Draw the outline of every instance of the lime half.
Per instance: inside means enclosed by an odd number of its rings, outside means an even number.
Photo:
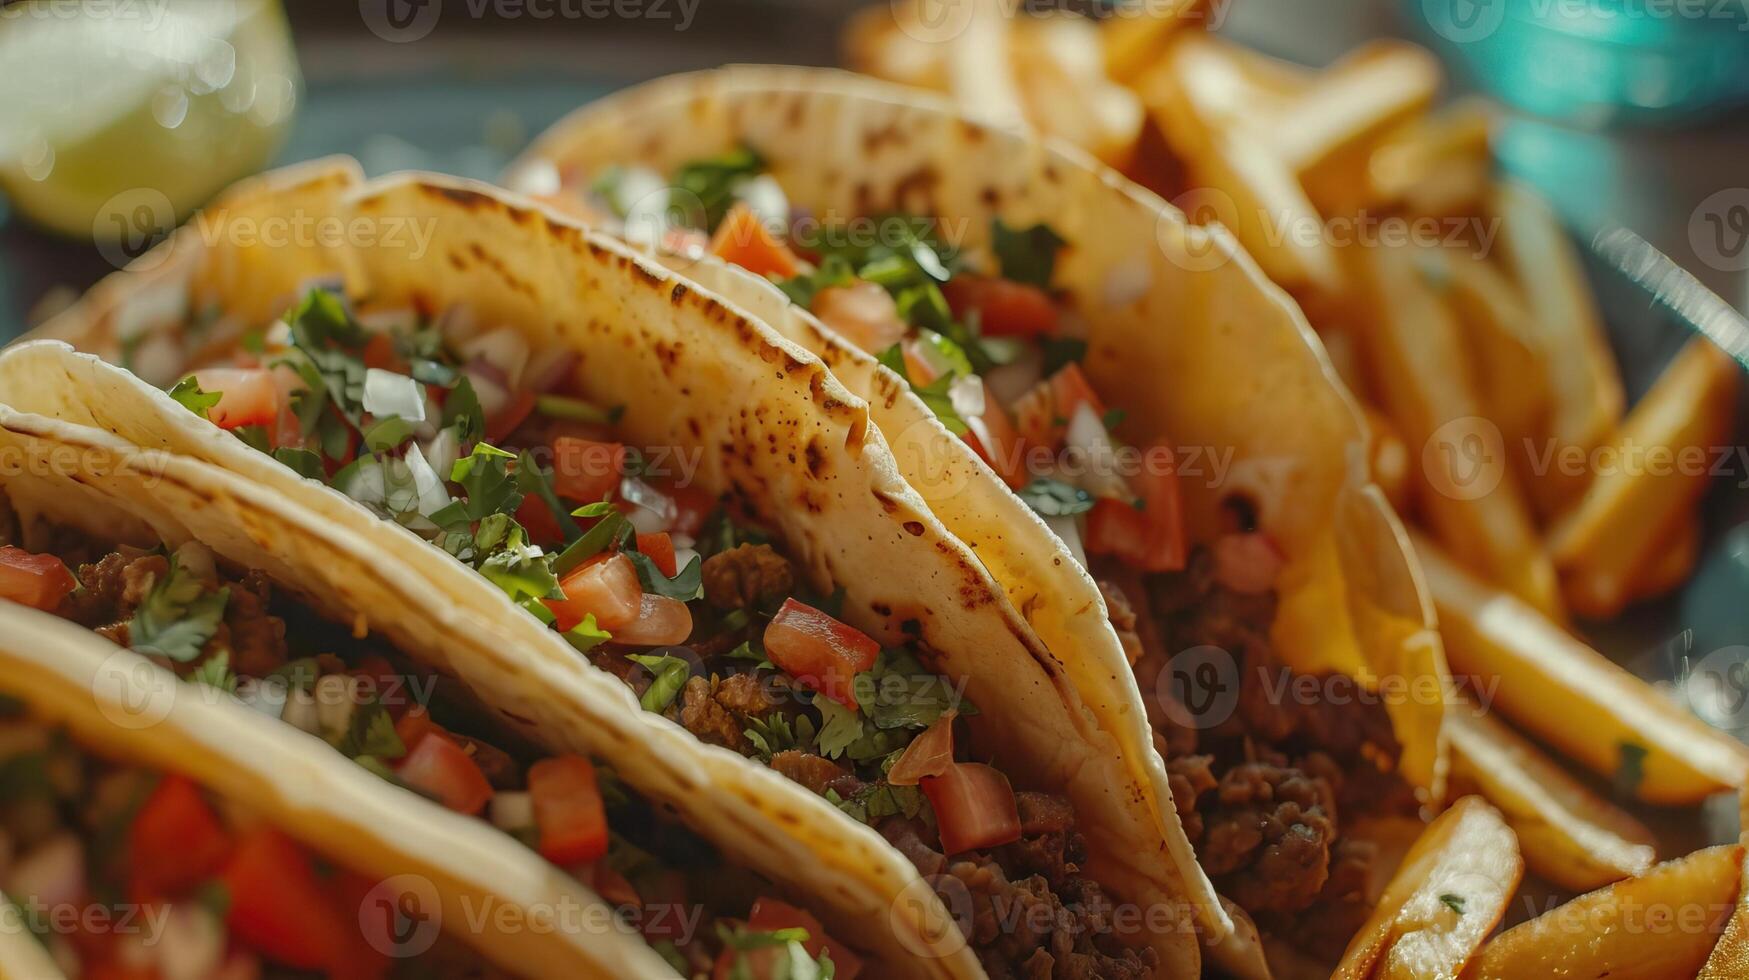
[[[149,242],[233,181],[267,164],[292,120],[301,85],[283,12],[277,0],[157,0],[128,3],[68,3],[63,0],[30,0],[0,8],[0,76],[7,79],[8,96],[0,102],[0,184],[19,211],[35,222],[66,235],[136,246]]]

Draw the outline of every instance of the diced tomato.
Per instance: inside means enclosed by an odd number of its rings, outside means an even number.
[[[677,941],[690,938],[686,917],[674,913],[693,907],[689,899],[686,879],[681,873],[671,869],[646,871],[639,875],[638,885],[645,910],[653,910],[641,917],[640,930],[650,941],[673,940]]]
[[[913,338],[901,343],[901,351],[907,375],[912,384],[918,386],[927,385],[940,376],[935,367],[922,353],[920,340]]]
[[[379,882],[346,869],[337,869],[324,882],[331,904],[344,915],[350,912],[357,916],[358,927],[345,930],[343,948],[329,967],[327,980],[379,980],[389,972],[390,958],[372,945],[371,938],[393,941],[397,935],[398,908],[385,905],[381,896],[372,896]],[[377,916],[375,923],[369,923],[367,916]],[[221,980],[217,976],[206,980]]]
[[[208,368],[194,373],[195,380],[204,392],[221,394],[220,400],[208,410],[207,415],[210,421],[224,429],[232,429],[252,425],[273,425],[277,423],[281,406],[281,390],[270,369]]]
[[[1015,401],[1013,408],[1013,418],[1016,429],[1025,445],[1041,447],[1053,451],[1059,448],[1065,432],[1067,421],[1066,417],[1060,418],[1056,414],[1054,394],[1048,381],[1043,381]]]
[[[395,724],[396,733],[404,748],[409,753],[418,746],[425,737],[434,732],[442,734],[445,730],[431,719],[426,708],[420,705],[407,711]]]
[[[861,959],[840,943],[829,937],[820,922],[810,913],[773,898],[761,897],[754,902],[748,917],[748,929],[757,932],[774,932],[786,929],[799,928],[808,931],[809,939],[801,944],[810,955],[817,958],[822,952],[828,953],[834,964],[834,980],[855,980],[863,966]]]
[[[563,866],[593,861],[605,854],[608,846],[608,825],[593,763],[581,756],[567,755],[540,760],[530,767],[527,776],[539,837],[539,852],[553,863]]]
[[[1025,445],[1012,420],[986,384],[985,389],[984,413],[976,419],[976,425],[968,418],[969,431],[966,439],[973,449],[1011,488],[1020,489],[1031,481],[1025,462]]]
[[[1149,572],[1175,571],[1184,568],[1187,553],[1182,514],[1182,504],[1171,449],[1162,444],[1144,454],[1144,469],[1131,483],[1140,493],[1142,508],[1138,508],[1125,501],[1101,497],[1088,516],[1083,542],[1089,553],[1115,556],[1130,567]]]
[[[319,969],[338,963],[350,948],[346,935],[355,926],[333,907],[316,876],[309,857],[293,840],[271,827],[260,824],[242,835],[221,875],[228,897],[226,920],[232,935],[282,966],[305,970]]]
[[[811,310],[824,324],[858,347],[871,353],[879,354],[905,337],[910,330],[899,314],[895,301],[885,288],[873,282],[858,281],[850,285],[822,289],[813,298]],[[917,383],[927,383],[914,377]]]
[[[594,614],[598,628],[612,632],[633,623],[641,613],[642,586],[634,566],[623,554],[598,555],[572,571],[562,579],[560,585],[566,596],[561,600],[542,599],[543,603],[555,614],[559,631],[568,631],[582,623],[587,615]]]
[[[40,555],[12,546],[0,547],[0,598],[44,611],[54,611],[78,584],[72,573],[60,559],[52,555]]]
[[[563,532],[549,507],[539,495],[530,494],[525,496],[515,512],[515,518],[528,533],[532,542],[544,546],[562,542]]]
[[[620,484],[627,454],[621,443],[599,442],[562,435],[554,441],[554,488],[560,497],[584,503],[600,501],[617,490]]]
[[[1240,594],[1259,595],[1268,592],[1274,587],[1285,559],[1267,534],[1255,532],[1226,534],[1216,540],[1211,550],[1214,563],[1214,578],[1218,583]]]
[[[767,654],[775,665],[808,687],[852,710],[859,708],[854,692],[854,676],[873,667],[880,650],[878,641],[817,609],[789,597],[765,630],[763,641]]]
[[[537,397],[532,391],[520,390],[510,395],[506,405],[486,420],[486,437],[489,442],[496,443],[501,441],[518,429],[534,409]]]
[[[693,624],[691,613],[685,603],[677,599],[645,592],[641,597],[638,617],[631,623],[613,631],[614,641],[623,645],[648,647],[677,645],[685,642],[692,632]]]
[[[947,711],[925,731],[914,739],[888,771],[888,782],[897,785],[917,785],[923,778],[941,775],[954,764],[954,744],[953,725],[957,712]]]
[[[388,332],[380,332],[371,336],[360,356],[367,367],[403,373],[405,367],[396,348],[393,337]]]
[[[709,244],[710,253],[761,276],[774,276],[787,279],[796,275],[801,269],[795,253],[772,235],[757,214],[744,203],[736,203],[723,220]]]
[[[944,854],[951,855],[974,849],[994,847],[1020,839],[1021,827],[1016,800],[1006,775],[987,765],[974,763],[956,763],[941,775],[923,779],[920,784],[936,815]]]
[[[965,319],[975,311],[981,333],[987,336],[1035,337],[1056,332],[1059,320],[1059,308],[1047,292],[1037,287],[1011,280],[960,275],[943,285],[943,292],[956,318]]]
[[[480,813],[493,796],[493,790],[479,766],[467,752],[446,734],[434,731],[424,735],[395,767],[397,777],[408,786],[457,812],[472,815]]]
[[[1104,419],[1107,413],[1105,407],[1078,363],[1071,362],[1057,371],[1049,380],[1057,416],[1064,420],[1072,419],[1081,405],[1085,404],[1091,407],[1096,418]]]
[[[716,508],[716,500],[713,495],[694,485],[669,487],[666,492],[676,505],[677,515],[672,528],[673,533],[683,534],[695,538],[702,531],[706,521]]]
[[[166,775],[141,807],[130,828],[131,880],[137,897],[174,897],[218,872],[232,850],[232,840],[218,816],[193,782],[179,775]]]
[[[620,873],[612,868],[604,861],[597,861],[590,869],[588,877],[591,887],[603,900],[616,907],[629,906],[642,908],[643,900],[631,883]]]
[[[641,533],[636,535],[637,550],[648,557],[665,576],[673,577],[678,573],[675,548],[670,534],[665,532],[649,534]]]

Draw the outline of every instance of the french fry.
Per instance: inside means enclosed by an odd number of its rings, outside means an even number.
[[[1743,848],[1737,844],[1710,848],[1658,865],[1642,876],[1622,881],[1572,900],[1491,940],[1461,976],[1468,980],[1540,980],[1557,977],[1609,978],[1613,980],[1670,980],[1693,977],[1710,955],[1738,894]]]
[[[1714,449],[1730,437],[1741,368],[1707,339],[1696,337],[1686,344],[1630,413],[1611,444],[1617,464],[1596,476],[1571,512],[1552,529],[1548,541],[1569,602],[1580,614],[1604,619],[1619,613],[1633,593],[1634,579],[1669,542],[1669,535],[1694,509],[1709,484]]]
[[[967,113],[987,122],[1010,126],[1019,126],[1028,124],[1023,97],[1019,89],[1012,58],[1011,46],[1012,20],[1001,11],[998,0],[964,0],[973,5],[971,14],[962,30],[944,43],[948,89],[950,95]]]
[[[1458,321],[1427,279],[1425,262],[1442,258],[1437,251],[1412,244],[1384,244],[1357,251],[1373,313],[1365,338],[1371,379],[1384,407],[1420,463],[1420,510],[1430,525],[1465,565],[1483,572],[1547,614],[1559,617],[1561,608],[1553,570],[1533,527],[1529,510],[1505,459],[1502,438],[1486,419],[1474,386]]]
[[[910,33],[901,27],[900,19],[916,15],[911,7],[880,5],[862,8],[852,16],[844,31],[843,46],[847,66],[856,71],[902,84],[945,92],[948,86],[944,46],[927,41],[923,32]]]
[[[1500,220],[1499,245],[1517,283],[1525,292],[1549,379],[1551,402],[1547,434],[1554,450],[1572,446],[1586,453],[1609,437],[1623,418],[1624,395],[1598,310],[1578,258],[1552,210],[1533,192],[1511,181],[1499,183],[1490,197],[1490,212]],[[1574,474],[1561,467],[1549,467],[1530,484],[1530,494],[1543,518],[1553,520],[1583,493],[1589,474]]]
[[[1532,477],[1527,441],[1533,441],[1544,426],[1550,399],[1546,372],[1529,311],[1515,285],[1475,251],[1444,248],[1445,293],[1460,320],[1470,351],[1487,417],[1499,426],[1508,455],[1521,479]]]
[[[1639,571],[1632,582],[1628,598],[1630,603],[1660,597],[1676,589],[1687,581],[1699,558],[1701,538],[1701,522],[1698,515],[1690,514],[1679,520],[1676,527],[1666,532],[1656,553]]]
[[[1418,980],[1435,977],[1455,977],[1501,919],[1524,870],[1516,839],[1498,811],[1476,796],[1461,798],[1431,824],[1409,852],[1367,922],[1353,938],[1331,980]]]
[[[1736,904],[1722,932],[1695,980],[1738,980],[1749,975],[1749,890],[1742,887],[1749,882],[1749,853],[1746,853],[1739,875],[1739,891]]]
[[[1453,750],[1453,780],[1457,792],[1479,792],[1500,809],[1517,835],[1529,868],[1538,875],[1570,891],[1583,892],[1647,871],[1656,859],[1653,834],[1632,816],[1595,795],[1527,741],[1491,716],[1471,706],[1447,711],[1447,731]]]
[[[1143,99],[1175,152],[1186,160],[1192,185],[1223,194],[1232,207],[1221,208],[1223,220],[1273,281],[1290,290],[1340,291],[1341,271],[1323,230],[1323,220],[1286,164],[1274,152],[1266,138],[1243,123],[1240,113],[1252,88],[1218,45],[1205,35],[1181,32],[1168,47],[1167,55],[1139,84]]]
[[[1363,413],[1369,429],[1369,464],[1373,479],[1397,512],[1405,513],[1410,504],[1411,482],[1411,467],[1410,454],[1402,438],[1391,421],[1369,406],[1363,406]]]
[[[1463,100],[1437,113],[1410,120],[1383,136],[1374,146],[1361,184],[1370,192],[1366,203],[1375,206],[1401,204],[1415,214],[1471,213],[1482,205],[1493,169],[1490,148],[1493,112],[1480,100]]]
[[[1127,84],[1135,81],[1160,58],[1170,37],[1181,29],[1199,29],[1205,21],[1206,0],[1176,0],[1169,5],[1158,3],[1147,4],[1142,12],[1119,9],[1099,23],[1105,70],[1113,80]]]
[[[1267,133],[1292,173],[1303,173],[1344,149],[1375,138],[1395,125],[1426,111],[1441,83],[1439,63],[1430,52],[1418,46],[1401,41],[1377,41],[1361,46],[1317,76],[1315,81],[1301,92],[1289,111],[1271,122]]]
[[[1424,535],[1410,533],[1435,604],[1452,673],[1497,682],[1493,706],[1525,730],[1598,775],[1619,780],[1640,800],[1657,805],[1693,805],[1718,792],[1749,784],[1749,748],[1699,720],[1517,598],[1467,572]]]
[[[1029,119],[1036,129],[1079,146],[1119,169],[1126,165],[1135,151],[1145,114],[1137,95],[1105,78],[1099,30],[1091,20],[1071,14],[1031,16],[1017,22],[1012,35],[1014,63],[1026,66],[1017,76]]]

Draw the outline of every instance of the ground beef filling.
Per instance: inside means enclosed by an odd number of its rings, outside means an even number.
[[[1374,853],[1370,845],[1342,838],[1342,813],[1414,813],[1413,792],[1389,769],[1399,753],[1383,707],[1349,698],[1301,698],[1292,673],[1276,659],[1268,637],[1275,613],[1274,594],[1241,594],[1216,582],[1211,555],[1198,549],[1183,572],[1138,578],[1113,568],[1102,584],[1114,627],[1134,665],[1180,817],[1203,866],[1219,890],[1273,931],[1294,933],[1300,947],[1319,954],[1333,946],[1336,956],[1370,909],[1367,884]],[[1168,689],[1156,683],[1179,652],[1201,646],[1215,647],[1231,655],[1239,667],[1239,691],[1227,718],[1211,715],[1187,725],[1187,712],[1161,702]],[[1344,688],[1345,677],[1315,685],[1320,694]]]

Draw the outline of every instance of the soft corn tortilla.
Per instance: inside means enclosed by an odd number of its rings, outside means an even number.
[[[329,859],[374,878],[415,876],[429,883],[442,902],[437,912],[453,933],[508,970],[532,977],[667,977],[674,972],[593,893],[508,836],[388,785],[321,742],[209,688],[184,683],[81,626],[15,604],[0,602],[0,692],[23,701],[45,721],[66,726],[83,745],[106,755],[184,776],[261,816]],[[225,490],[209,483],[196,492],[180,481],[205,479],[193,466],[163,471],[169,492],[159,499],[148,486],[157,467],[82,444],[52,438],[56,423],[3,413],[1,484],[19,509],[120,541],[145,541],[161,530],[179,541],[191,538],[176,516],[180,508]],[[29,934],[0,936],[0,975],[42,980],[59,975]],[[515,927],[556,912],[579,927],[575,932]],[[485,910],[509,906],[486,918],[485,928],[469,928]],[[104,457],[126,472],[110,477]],[[89,469],[66,465],[71,460],[93,461]],[[240,537],[230,554],[250,550]],[[217,512],[195,523],[217,523]]]
[[[1062,793],[1073,801],[1092,856],[1087,872],[1123,900],[1175,923],[1146,936],[1169,975],[1195,975],[1200,957],[1180,863],[1184,837],[1164,834],[1145,800],[1153,793],[1118,740],[1082,702],[1063,665],[1015,612],[983,567],[904,482],[868,410],[816,358],[735,308],[605,238],[485,187],[434,178],[400,177],[360,186],[340,204],[349,219],[429,221],[429,243],[350,249],[346,277],[367,307],[440,309],[464,302],[483,323],[518,327],[537,348],[559,345],[578,350],[580,389],[599,403],[628,405],[622,432],[628,441],[699,452],[698,487],[735,497],[754,517],[782,532],[792,557],[817,583],[846,589],[845,617],[878,639],[916,641],[931,668],[967,683],[978,739],[1023,787]],[[326,487],[306,482],[102,359],[35,342],[0,354],[0,400],[217,464],[294,501],[340,543],[429,583],[412,619],[445,613],[492,625],[493,640],[449,659],[478,688],[517,672],[504,696],[541,718],[548,738],[575,733],[605,756],[633,741],[656,741],[648,756],[668,764],[624,773],[646,796],[693,805],[704,787],[746,852],[733,855],[831,906],[818,910],[833,934],[873,950],[899,945],[920,955],[892,959],[893,971],[922,976],[977,976],[981,971],[940,904],[904,857],[827,802],[725,750],[701,747],[675,725],[640,710],[628,689],[586,664],[563,642],[476,574]],[[55,336],[80,344],[107,336],[87,310],[76,308],[51,326]],[[555,697],[551,682],[527,683],[535,671],[564,674],[581,694]],[[444,629],[434,640],[452,646],[467,639]]]
[[[614,165],[642,164],[668,174],[686,162],[746,145],[757,151],[795,206],[838,219],[896,211],[938,217],[962,247],[987,246],[993,218],[1017,228],[1042,221],[1068,241],[1054,278],[1090,326],[1087,369],[1106,402],[1128,410],[1120,435],[1140,446],[1164,436],[1178,446],[1233,450],[1225,482],[1185,478],[1187,529],[1200,542],[1219,533],[1218,509],[1226,495],[1242,492],[1258,503],[1261,523],[1287,555],[1273,643],[1289,665],[1303,672],[1340,671],[1365,679],[1445,680],[1446,668],[1432,613],[1399,523],[1368,475],[1365,427],[1304,317],[1222,230],[1191,226],[1178,211],[1078,152],[968,120],[934,97],[840,72],[772,67],[734,67],[665,78],[588,105],[555,125],[508,172],[510,181],[546,167],[587,175]],[[669,258],[663,261],[760,316],[793,341],[821,356],[845,385],[867,400],[905,475],[952,532],[970,546],[1063,665],[1086,703],[1119,742],[1133,777],[1151,788],[1151,803],[1167,837],[1182,839],[1141,705],[1096,585],[1040,520],[893,375],[756,276],[715,261]],[[1444,792],[1443,685],[1438,696],[1391,700],[1404,777],[1436,801]],[[1205,878],[1192,874],[1199,897],[1217,915]]]

